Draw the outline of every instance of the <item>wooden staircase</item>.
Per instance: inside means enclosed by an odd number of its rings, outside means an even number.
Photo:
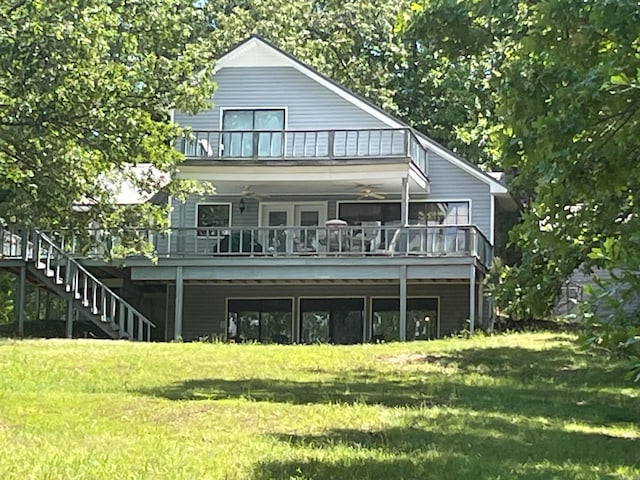
[[[135,308],[118,295],[91,273],[70,254],[66,252],[45,234],[37,230],[17,230],[11,231],[4,229],[0,231],[0,259],[18,261],[25,264],[30,275],[58,295],[67,300],[69,307],[74,309],[78,314],[98,327],[108,338],[151,341],[151,332],[155,325]],[[71,336],[70,321],[66,336]]]

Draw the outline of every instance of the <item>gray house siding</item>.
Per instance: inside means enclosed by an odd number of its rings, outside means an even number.
[[[245,68],[224,68],[213,77],[218,86],[213,98],[213,107],[196,115],[191,115],[176,111],[173,119],[180,124],[190,126],[195,130],[220,130],[221,108],[287,108],[286,128],[290,130],[300,130],[374,128],[385,128],[385,124],[291,67],[249,67]]]
[[[491,238],[491,205],[492,199],[489,186],[485,183],[444,159],[434,154],[429,155],[429,173],[431,193],[427,199],[444,200],[471,200],[471,214],[470,223],[476,225],[487,238]]]
[[[379,297],[399,297],[399,285],[388,284],[382,285],[371,284],[365,285],[324,284],[300,285],[237,285],[217,284],[198,284],[184,285],[183,338],[187,340],[194,340],[204,336],[217,337],[225,337],[227,299],[256,298],[289,298],[293,299],[294,324],[297,324],[297,306],[300,298],[311,297],[329,298],[334,297],[351,297],[364,298],[367,312],[372,298]],[[462,328],[469,312],[469,285],[449,283],[445,284],[408,284],[408,297],[434,297],[439,299],[439,308],[440,336],[446,336]]]

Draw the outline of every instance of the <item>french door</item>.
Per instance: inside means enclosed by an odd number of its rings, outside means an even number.
[[[325,225],[327,206],[324,202],[311,203],[305,202],[303,203],[272,203],[262,204],[261,226],[274,227],[269,229],[263,234],[263,246],[266,252],[277,253],[306,252],[318,251],[318,226]]]

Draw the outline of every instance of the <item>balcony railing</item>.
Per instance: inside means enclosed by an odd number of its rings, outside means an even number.
[[[314,130],[303,131],[295,130],[251,131],[210,131],[200,130],[192,131],[189,136],[178,141],[177,149],[189,159],[258,159],[262,160],[285,159],[340,159],[363,158],[410,158],[426,175],[428,171],[428,153],[410,128],[393,129]]]
[[[487,267],[492,259],[492,245],[475,226],[344,226],[336,226],[286,227],[252,227],[174,228],[161,232],[139,229],[129,229],[112,232],[104,230],[92,230],[79,235],[69,231],[48,232],[49,236],[63,249],[78,256],[99,259],[111,257],[121,246],[122,240],[139,245],[151,243],[158,258],[253,257],[282,257],[286,258],[307,257],[368,257],[373,256],[406,257],[414,256],[431,257],[474,257]],[[3,258],[21,257],[20,242],[15,241],[17,234],[4,229],[4,238]]]

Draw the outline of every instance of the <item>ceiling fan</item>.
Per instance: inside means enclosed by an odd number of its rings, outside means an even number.
[[[371,199],[382,200],[386,197],[386,193],[381,191],[377,191],[373,189],[371,185],[362,185],[362,189],[361,187],[360,192],[359,200],[367,199]]]
[[[256,193],[251,187],[251,185],[245,185],[240,195],[244,198],[251,198],[257,200],[261,200],[265,195]]]

